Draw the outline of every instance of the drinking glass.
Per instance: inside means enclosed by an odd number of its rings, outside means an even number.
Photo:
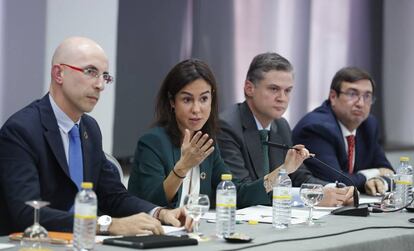
[[[312,217],[313,209],[313,207],[319,203],[322,200],[323,196],[323,186],[319,184],[314,184],[304,183],[301,185],[300,192],[300,196],[305,205],[309,207],[309,216],[307,221],[308,225],[313,225],[315,224]]]
[[[209,198],[207,195],[201,194],[190,194],[185,196],[184,201],[184,206],[186,210],[188,215],[193,219],[193,234],[197,237],[201,236],[200,235],[199,230],[199,221],[204,214],[209,210],[210,204]]]
[[[26,229],[23,233],[20,245],[21,247],[20,251],[27,250],[46,250],[41,247],[41,243],[48,240],[48,232],[44,227],[39,224],[39,209],[49,204],[49,202],[36,200],[26,201],[25,203],[30,206],[34,208],[34,224]]]
[[[390,187],[389,192],[386,192],[383,197],[381,201],[381,208],[384,209],[395,209],[396,207],[396,199],[397,199],[395,190],[394,189],[394,184],[395,174],[391,173],[392,174],[386,174],[386,177],[388,177],[390,181]]]

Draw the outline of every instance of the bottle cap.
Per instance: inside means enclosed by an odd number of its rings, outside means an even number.
[[[403,156],[401,158],[400,156],[400,161],[409,161],[410,160],[409,157]]]
[[[82,182],[81,187],[81,188],[86,189],[92,189],[93,187],[93,183],[91,182]]]
[[[228,180],[232,180],[232,174],[222,174],[221,177],[222,180],[226,180],[227,181]]]

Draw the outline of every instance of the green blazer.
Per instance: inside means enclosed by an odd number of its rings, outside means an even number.
[[[178,207],[181,195],[181,186],[171,204],[167,201],[163,186],[163,182],[172,170],[176,163],[180,158],[180,148],[173,145],[165,129],[160,127],[154,127],[139,139],[135,153],[134,163],[129,180],[128,189],[132,194],[161,206],[164,206],[173,208]],[[200,164],[200,173],[206,173],[205,178],[200,180],[200,193],[209,195],[211,203],[211,207],[215,207],[216,188],[221,180],[221,174],[231,173],[229,169],[225,164],[221,157],[216,143],[214,152]],[[237,187],[237,204],[239,208],[260,204],[261,201],[270,201],[270,196],[265,191],[263,184],[263,179],[259,179],[253,182],[241,184],[236,180],[233,181]]]

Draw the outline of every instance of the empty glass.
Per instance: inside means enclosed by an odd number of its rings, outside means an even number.
[[[395,209],[396,207],[396,194],[394,188],[394,184],[395,174],[391,174],[393,173],[389,174],[386,174],[386,177],[388,177],[390,181],[390,187],[389,192],[386,192],[383,197],[381,201],[381,208],[384,209]]]
[[[26,229],[23,233],[20,245],[21,247],[20,251],[27,250],[50,250],[48,249],[42,248],[41,243],[48,240],[48,233],[46,229],[39,224],[39,209],[49,204],[49,202],[43,201],[34,200],[25,202],[28,205],[34,208],[34,224]]]
[[[314,184],[304,183],[301,185],[300,192],[300,196],[305,205],[309,207],[309,216],[307,221],[308,225],[313,225],[315,224],[312,217],[313,209],[313,207],[319,203],[323,198],[323,186],[319,184]]]
[[[193,234],[197,237],[201,236],[198,230],[199,221],[204,214],[209,210],[210,204],[209,198],[207,195],[201,194],[190,194],[185,196],[184,201],[184,205],[188,215],[193,219]]]

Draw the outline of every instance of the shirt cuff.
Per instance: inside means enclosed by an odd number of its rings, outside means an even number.
[[[359,173],[365,176],[366,180],[369,180],[378,176],[380,176],[380,172],[379,169],[375,168],[370,168],[372,169],[367,169],[358,171],[358,173]]]
[[[151,210],[150,210],[148,214],[152,217],[154,217],[154,215],[159,208],[162,208],[160,207],[156,207],[154,208]]]

